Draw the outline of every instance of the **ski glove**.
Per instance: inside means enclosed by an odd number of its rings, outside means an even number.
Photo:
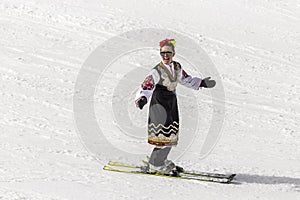
[[[136,103],[137,107],[138,107],[142,110],[143,107],[145,107],[143,106],[147,104],[147,98],[144,96],[142,96],[142,97],[138,99]]]
[[[216,85],[216,81],[214,80],[208,80],[212,77],[209,77],[205,78],[201,81],[200,86],[201,87],[208,88],[212,88]]]

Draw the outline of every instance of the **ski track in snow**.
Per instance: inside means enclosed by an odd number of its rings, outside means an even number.
[[[36,1],[5,0],[0,2],[0,55],[1,99],[0,114],[1,118],[0,151],[0,199],[167,199],[300,199],[299,147],[300,143],[299,128],[300,114],[300,4],[296,0],[282,1],[215,1],[153,1],[89,1],[50,0]],[[220,140],[212,153],[203,160],[198,157],[204,134],[197,138],[178,163],[190,169],[204,171],[237,172],[236,185],[221,185],[134,175],[111,173],[100,169],[107,160],[98,160],[88,153],[77,134],[73,117],[72,101],[76,79],[82,64],[92,51],[103,42],[110,38],[126,31],[149,27],[174,29],[194,39],[208,54],[216,66],[222,79],[226,96],[226,116]],[[137,67],[154,62],[144,53],[137,54],[138,58],[131,54],[121,64],[129,64]],[[210,102],[209,92],[202,90],[201,113],[211,113],[211,106],[204,105]],[[110,100],[110,91],[108,87],[100,90],[97,97],[100,103]],[[192,109],[188,97],[180,95],[181,109]],[[136,145],[130,139],[116,142],[122,145]],[[209,119],[203,118],[202,132],[208,127]],[[119,78],[116,74],[107,74],[107,78],[113,81]],[[112,122],[105,118],[102,123],[111,126]],[[170,15],[165,12],[166,5],[174,14]],[[181,137],[188,137],[188,133],[183,133]],[[105,111],[100,105],[98,112]],[[107,85],[115,83],[108,81]],[[139,114],[133,113],[136,118]]]

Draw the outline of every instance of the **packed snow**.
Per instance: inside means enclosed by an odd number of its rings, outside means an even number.
[[[46,200],[77,199],[212,199],[300,199],[300,31],[300,1],[294,0],[226,0],[222,1],[208,0],[171,1],[137,0],[128,1],[92,0],[0,0],[0,74],[1,78],[0,191],[0,199],[41,199]],[[205,157],[200,152],[211,122],[212,112],[211,91],[204,89],[195,92],[178,85],[178,97],[181,113],[182,126],[179,143],[191,144],[179,156],[180,144],[170,155],[179,165],[192,170],[237,174],[234,184],[219,184],[110,172],[101,169],[111,159],[118,159],[131,163],[137,163],[151,152],[152,146],[147,144],[147,107],[142,112],[134,106],[134,93],[146,74],[160,59],[157,48],[143,48],[116,58],[99,78],[94,96],[84,100],[94,102],[95,116],[106,139],[97,143],[99,152],[105,152],[104,148],[108,143],[124,154],[106,153],[96,155],[82,137],[75,116],[73,103],[78,77],[85,62],[95,50],[109,40],[127,32],[148,28],[170,30],[189,38],[202,48],[216,68],[225,96],[225,115],[221,133],[213,150]],[[129,109],[129,126],[140,126],[139,134],[127,135],[120,127],[107,105],[112,105],[120,116]],[[180,57],[180,48],[191,48],[178,39],[178,56],[174,58],[183,63],[192,75],[211,76],[195,70],[184,57]],[[191,134],[196,130],[192,121],[199,118],[197,135]],[[132,74],[128,72],[137,69],[142,73]],[[158,45],[159,39],[153,46]]]

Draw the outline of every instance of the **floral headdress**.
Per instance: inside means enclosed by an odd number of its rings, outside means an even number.
[[[170,43],[175,47],[176,46],[176,42],[175,39],[165,39],[161,41],[160,40],[159,46],[162,47],[166,44],[169,43]]]

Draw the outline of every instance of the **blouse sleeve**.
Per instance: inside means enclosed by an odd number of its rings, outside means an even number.
[[[192,77],[191,75],[187,74],[187,72],[185,70],[181,68],[181,71],[179,75],[179,82],[180,84],[185,86],[189,88],[191,88],[195,90],[199,90],[202,79],[197,77]]]
[[[150,97],[151,97],[153,92],[155,88],[155,85],[159,82],[160,78],[160,77],[156,69],[152,69],[152,71],[148,74],[139,88],[136,94],[135,102],[137,106],[137,102],[141,97],[145,96],[147,98],[147,102],[148,102]]]

